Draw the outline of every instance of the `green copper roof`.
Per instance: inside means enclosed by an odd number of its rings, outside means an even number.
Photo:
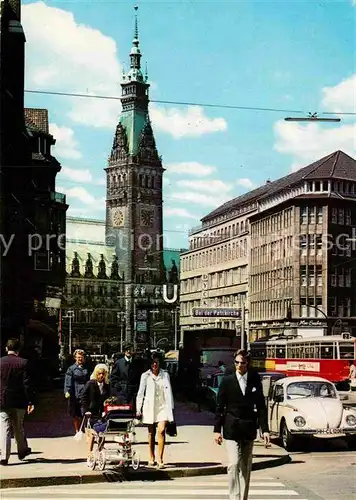
[[[120,121],[126,132],[128,144],[128,153],[134,155],[138,153],[138,148],[140,136],[142,131],[144,127],[148,116],[147,112],[139,110],[132,110],[126,111],[121,113]]]
[[[141,70],[141,54],[139,46],[139,39],[137,13],[138,7],[135,5],[135,19],[134,36],[130,53],[130,69],[128,73],[123,72],[123,80],[121,84],[123,88],[123,97],[131,97],[131,104],[133,104],[133,109],[127,109],[123,108],[120,119],[122,125],[126,132],[128,144],[128,153],[135,156],[138,152],[138,147],[141,133],[148,119],[147,101],[139,103],[139,96],[144,96],[149,87],[147,80],[147,69],[144,77]]]
[[[176,265],[179,271],[180,259],[180,253],[184,250],[170,249],[164,249],[163,251],[163,255],[164,265],[167,269],[171,269],[172,265],[172,260],[174,260]]]

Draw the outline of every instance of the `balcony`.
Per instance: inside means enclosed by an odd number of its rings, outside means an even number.
[[[51,200],[57,203],[64,204],[66,204],[66,195],[58,192],[51,192]]]

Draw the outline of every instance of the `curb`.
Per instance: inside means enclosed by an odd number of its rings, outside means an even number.
[[[185,477],[204,476],[223,474],[227,474],[227,467],[223,465],[186,468],[179,468],[159,470],[143,470],[133,471],[130,469],[122,471],[114,470],[101,473],[93,473],[79,474],[64,476],[54,476],[0,479],[0,489],[15,488],[53,486],[84,484],[90,484],[108,482],[137,481],[145,481],[166,480]],[[291,462],[290,455],[284,455],[273,459],[259,461],[252,464],[252,470],[259,470],[283,465]]]

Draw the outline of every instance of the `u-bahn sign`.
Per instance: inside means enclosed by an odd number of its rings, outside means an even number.
[[[241,319],[241,309],[229,308],[205,308],[199,307],[197,308],[193,308],[193,317],[199,317],[230,318],[234,318]]]

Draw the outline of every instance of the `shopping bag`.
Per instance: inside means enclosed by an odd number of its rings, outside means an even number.
[[[83,431],[84,424],[86,417],[85,415],[82,420],[81,425],[79,431],[75,434],[74,439],[77,442],[79,442],[83,440],[85,436],[85,435]]]
[[[175,421],[171,421],[173,422],[168,422],[166,425],[166,434],[171,437],[176,437],[177,435],[177,426]]]

